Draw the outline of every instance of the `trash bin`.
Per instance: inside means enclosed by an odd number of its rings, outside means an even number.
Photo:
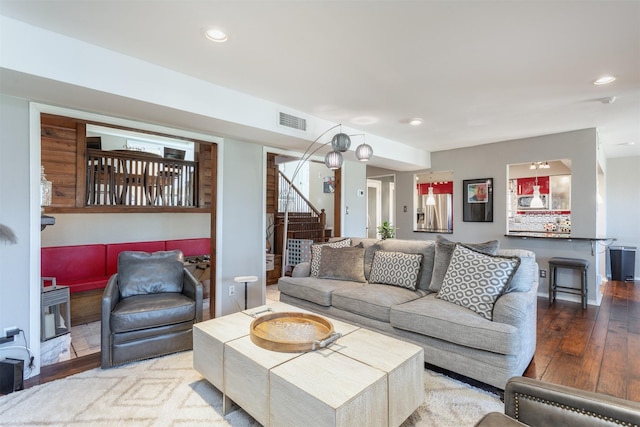
[[[635,273],[635,257],[636,247],[628,246],[613,246],[609,248],[611,268],[611,279],[614,281],[634,281]]]

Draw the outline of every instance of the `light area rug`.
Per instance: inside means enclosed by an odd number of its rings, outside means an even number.
[[[260,426],[253,418],[237,406],[232,407],[227,416],[222,416],[222,394],[193,369],[193,353],[189,351],[150,360],[133,363],[105,370],[98,368],[0,397],[0,426],[168,426],[236,426],[241,427]],[[492,411],[503,411],[503,405],[498,396],[425,369],[424,374],[424,403],[401,426],[445,427],[450,426],[460,427],[472,426],[485,414]]]

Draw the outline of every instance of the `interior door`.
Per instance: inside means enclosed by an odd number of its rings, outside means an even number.
[[[381,195],[382,185],[380,181],[368,179],[367,182],[367,238],[377,238],[378,234],[377,227],[382,224],[381,215],[382,208],[381,205]]]

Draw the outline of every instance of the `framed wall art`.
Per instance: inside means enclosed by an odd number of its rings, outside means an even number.
[[[326,193],[334,193],[335,191],[335,177],[331,176],[328,176],[323,178],[323,192]]]
[[[463,221],[468,222],[493,222],[493,178],[484,178],[482,179],[463,180]]]

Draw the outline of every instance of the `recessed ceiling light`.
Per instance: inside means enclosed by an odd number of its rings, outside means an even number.
[[[599,78],[593,83],[596,85],[603,85],[608,84],[616,80],[616,78],[612,76],[604,76]]]
[[[208,29],[210,30],[206,30],[205,35],[209,40],[216,42],[225,42],[229,39],[226,33],[219,29]]]
[[[413,118],[409,120],[409,124],[413,126],[418,126],[422,124],[423,124],[424,120],[420,118]]]

